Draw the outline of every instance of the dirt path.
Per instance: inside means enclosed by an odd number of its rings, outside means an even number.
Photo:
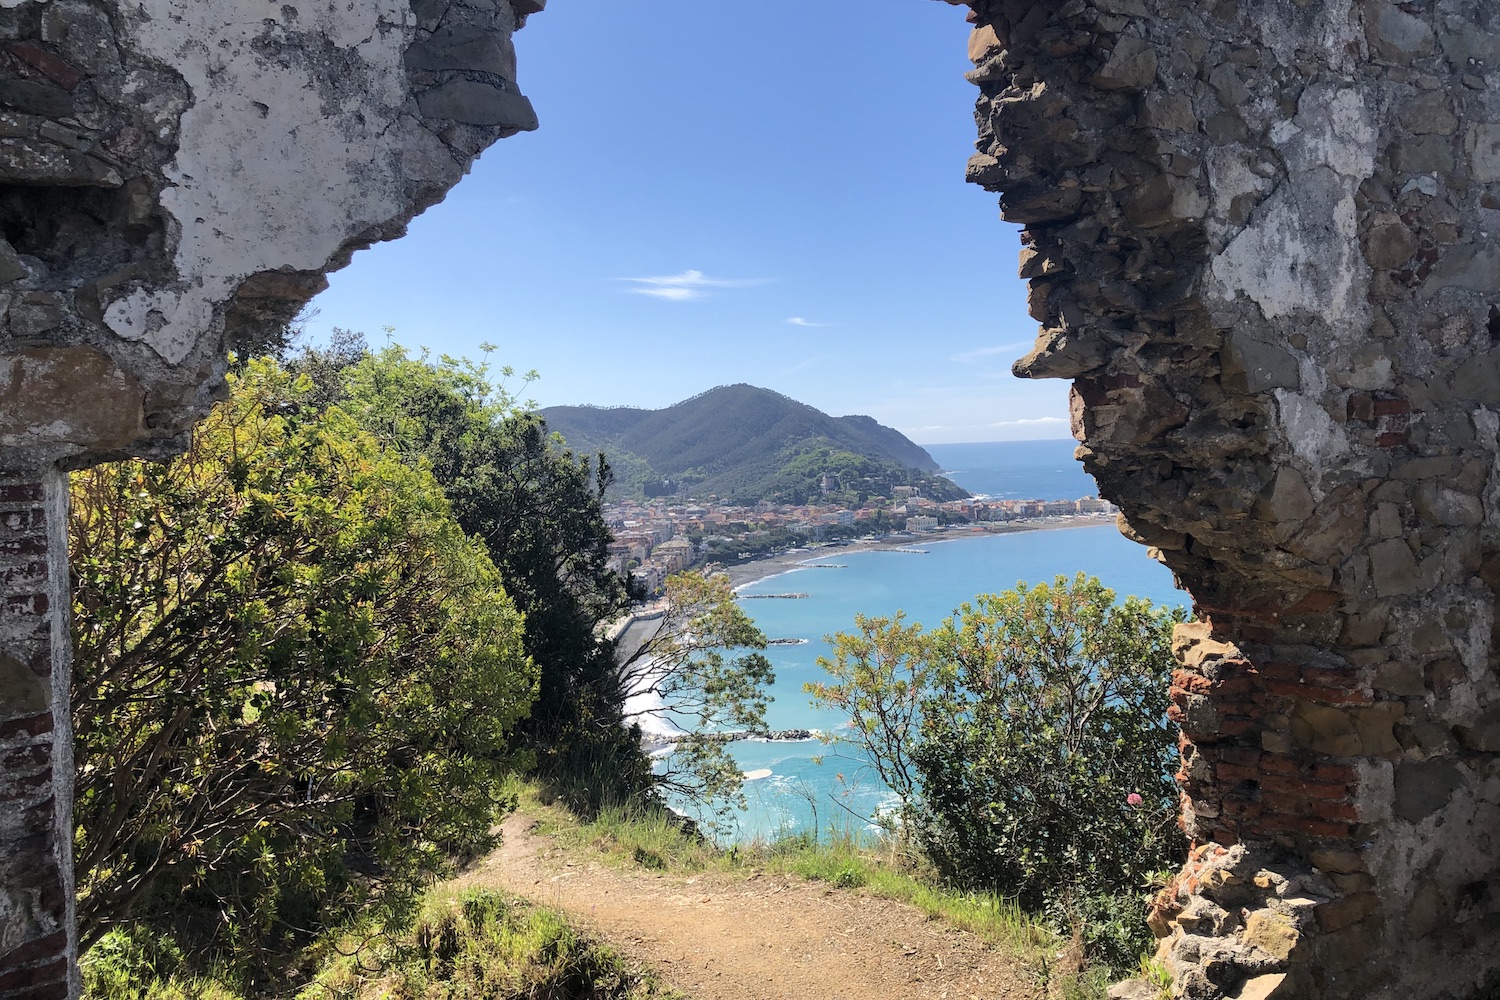
[[[504,846],[460,879],[456,885],[499,888],[568,912],[618,949],[651,965],[675,988],[697,1000],[879,1000],[920,997],[935,1000],[1033,1000],[1037,991],[1021,972],[973,935],[933,921],[912,907],[783,875],[734,876],[718,873],[684,876],[620,870],[565,854],[533,829],[536,821],[515,813],[504,824]]]

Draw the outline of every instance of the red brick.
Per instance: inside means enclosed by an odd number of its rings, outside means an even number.
[[[1319,762],[1313,769],[1313,777],[1320,781],[1353,785],[1359,781],[1359,774],[1354,768],[1347,765]]]
[[[1260,732],[1261,726],[1258,720],[1250,718],[1232,717],[1222,718],[1215,735],[1226,736],[1237,736]]]
[[[1305,767],[1310,766],[1310,762],[1304,762],[1294,758],[1281,755],[1267,753],[1263,757],[1260,765],[1263,772],[1270,774],[1300,774]]]
[[[13,43],[8,47],[13,54],[66,90],[71,91],[83,80],[83,74],[64,60],[32,43],[22,41]]]
[[[1302,699],[1332,705],[1368,705],[1374,702],[1371,693],[1339,687],[1331,687],[1322,685],[1275,680],[1267,682],[1266,689],[1269,693],[1276,696]]]
[[[1377,438],[1375,443],[1377,447],[1384,448],[1395,448],[1403,446],[1408,443],[1408,434],[1405,430],[1400,432],[1388,432],[1380,434]]]
[[[12,535],[8,537],[0,536],[0,555],[45,555],[48,551],[46,536]]]
[[[52,755],[50,742],[30,744],[0,753],[0,773],[13,773],[50,765]]]
[[[55,960],[42,965],[23,968],[0,969],[0,998],[7,1000],[13,998],[30,998],[42,995],[35,992],[36,988],[61,982],[66,992],[68,972],[68,964],[65,958],[60,954]]]
[[[1266,832],[1284,832],[1305,835],[1322,839],[1346,841],[1352,839],[1353,824],[1331,822],[1307,817],[1282,814],[1268,814],[1259,819],[1258,828]]]
[[[1216,696],[1228,696],[1249,694],[1256,690],[1256,684],[1251,678],[1243,676],[1234,676],[1213,683],[1212,693]]]
[[[1410,413],[1412,408],[1411,404],[1408,400],[1396,398],[1378,398],[1373,401],[1373,413],[1376,417]]]
[[[23,503],[27,502],[38,503],[44,500],[44,487],[39,483],[10,483],[0,485],[0,503]]]
[[[1261,776],[1260,772],[1256,767],[1219,762],[1215,767],[1214,772],[1215,777],[1219,782],[1229,783],[1259,780]]]
[[[60,954],[67,946],[67,934],[63,931],[58,931],[50,935],[27,942],[0,956],[0,968],[11,969]]]
[[[1283,609],[1283,614],[1288,616],[1320,614],[1328,612],[1339,606],[1343,598],[1340,593],[1333,591],[1313,591]]]
[[[53,728],[53,717],[49,711],[38,715],[0,722],[0,740],[6,741],[23,736],[37,737],[51,732]]]
[[[1296,794],[1307,799],[1338,801],[1344,800],[1350,797],[1350,789],[1346,784],[1311,781],[1304,778],[1282,775],[1262,775],[1260,785],[1264,791]]]
[[[1334,821],[1358,822],[1361,817],[1358,809],[1353,803],[1340,801],[1311,801],[1309,805],[1309,813],[1319,819]]]
[[[38,791],[49,788],[52,783],[52,773],[49,769],[43,772],[20,775],[8,774],[0,785],[0,804],[18,801],[33,797]]]
[[[6,598],[5,603],[8,611],[15,613],[25,614],[42,615],[47,613],[50,607],[49,595],[43,593],[24,595],[15,595]]]
[[[1171,684],[1173,690],[1197,694],[1207,694],[1213,687],[1212,682],[1207,678],[1199,674],[1184,670],[1174,670],[1172,675]]]
[[[1258,766],[1264,753],[1259,748],[1227,746],[1217,749],[1217,759],[1230,763],[1251,766]]]
[[[1302,675],[1302,666],[1296,663],[1273,661],[1258,664],[1257,669],[1262,678],[1289,681],[1299,680]]]

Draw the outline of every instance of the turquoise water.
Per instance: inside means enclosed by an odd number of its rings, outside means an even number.
[[[768,720],[770,729],[816,729],[834,733],[848,721],[840,714],[813,708],[801,685],[823,675],[815,660],[831,653],[823,636],[852,629],[855,614],[890,615],[905,609],[907,620],[935,626],[967,599],[1013,587],[1019,581],[1042,582],[1081,571],[1097,576],[1120,595],[1134,594],[1168,606],[1189,603],[1186,595],[1174,589],[1170,572],[1146,556],[1146,549],[1120,536],[1111,519],[1097,526],[985,536],[911,545],[927,554],[827,548],[809,554],[809,561],[843,567],[801,569],[749,585],[742,594],[804,592],[808,598],[742,601],[743,606],[770,639],[807,639],[806,645],[772,646],[768,651],[777,673]],[[826,746],[818,742],[776,743],[744,741],[733,745],[734,756],[744,771],[770,770],[771,775],[745,783],[749,809],[736,814],[726,836],[740,842],[836,825],[841,829],[862,826],[890,797],[850,748]]]

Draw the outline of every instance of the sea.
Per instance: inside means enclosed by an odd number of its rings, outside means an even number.
[[[860,551],[845,546],[809,551],[806,566],[741,587],[741,605],[770,640],[798,640],[796,644],[772,644],[766,652],[777,672],[766,722],[772,731],[807,730],[836,735],[846,731],[850,720],[839,712],[815,708],[802,685],[825,677],[817,658],[832,655],[826,638],[839,631],[853,631],[855,615],[890,616],[903,611],[907,621],[934,627],[975,596],[1083,572],[1097,577],[1120,596],[1135,595],[1164,606],[1189,605],[1188,595],[1175,589],[1171,573],[1148,556],[1145,548],[1121,536],[1110,517],[1096,525],[936,541],[914,539],[900,551]],[[879,814],[893,807],[893,798],[858,752],[848,745],[811,740],[793,742],[744,740],[731,744],[731,751],[745,775],[746,804],[712,829],[724,844],[766,841],[794,834],[874,831]],[[1096,494],[1095,484],[1073,457],[1071,440],[927,446],[949,477],[973,493],[999,498],[1072,499]],[[703,820],[711,818],[690,802],[675,802],[676,807]],[[807,596],[772,600],[754,596],[793,593]]]

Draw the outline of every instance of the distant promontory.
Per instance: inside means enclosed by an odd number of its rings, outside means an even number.
[[[815,499],[847,501],[853,507],[875,496],[891,497],[913,491],[935,501],[966,498],[969,493],[937,473],[939,467],[928,452],[896,430],[863,415],[835,417],[773,391],[744,384],[717,387],[664,409],[651,410],[627,407],[555,406],[540,410],[550,430],[559,432],[575,453],[603,452],[614,470],[619,495],[713,495],[742,502],[805,503]]]

